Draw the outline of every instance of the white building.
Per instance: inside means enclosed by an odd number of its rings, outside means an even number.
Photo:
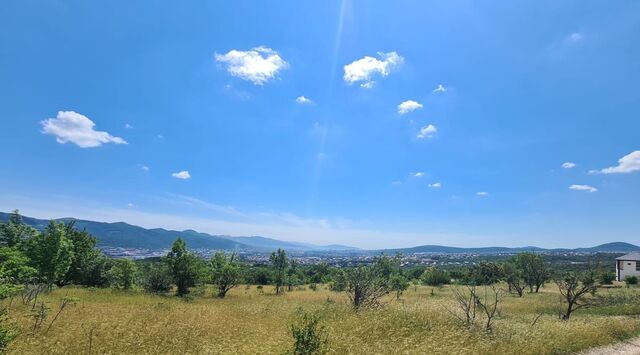
[[[628,276],[635,276],[640,278],[640,252],[633,252],[616,258],[616,277],[617,281],[623,281]]]

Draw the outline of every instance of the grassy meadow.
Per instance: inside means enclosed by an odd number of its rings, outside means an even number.
[[[34,333],[31,306],[23,305],[20,297],[2,301],[6,307],[10,303],[9,318],[21,333],[6,349],[10,354],[281,354],[292,348],[292,341],[289,326],[299,318],[301,310],[319,314],[328,339],[329,354],[568,354],[592,347],[615,342],[640,334],[640,304],[627,304],[577,311],[570,321],[558,320],[559,295],[551,283],[538,294],[527,294],[522,298],[504,294],[499,316],[491,333],[465,327],[455,316],[457,311],[450,286],[441,287],[411,286],[398,301],[391,294],[382,309],[353,311],[344,293],[336,293],[319,286],[316,291],[303,288],[278,296],[273,295],[271,287],[240,286],[231,290],[225,299],[215,298],[209,289],[186,300],[173,296],[162,296],[133,291],[128,292],[110,289],[68,288],[57,289],[42,298],[51,310],[41,330]],[[77,297],[78,301],[64,310],[50,329],[46,331],[63,297]],[[622,288],[598,292],[638,294],[638,289]]]

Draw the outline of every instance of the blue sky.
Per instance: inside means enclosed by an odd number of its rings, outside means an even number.
[[[257,235],[322,244],[338,243],[370,248],[439,244],[465,246],[587,246],[610,241],[639,242],[640,218],[640,4],[636,1],[603,2],[559,1],[396,1],[389,3],[358,1],[326,1],[140,2],[26,1],[0,3],[0,163],[0,210],[20,209],[24,214],[39,217],[74,217],[231,235]]]

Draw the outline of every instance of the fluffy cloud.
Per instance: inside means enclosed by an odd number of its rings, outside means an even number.
[[[386,53],[380,52],[378,54],[379,59],[370,56],[366,56],[349,64],[344,66],[344,81],[350,85],[359,82],[361,87],[366,88],[370,88],[374,86],[375,82],[373,78],[378,75],[384,77],[390,74],[391,70],[402,64],[405,59],[395,52]]]
[[[566,169],[570,169],[575,167],[576,165],[575,163],[571,162],[566,162],[562,164],[562,168]]]
[[[433,90],[431,91],[434,93],[443,93],[447,91],[447,88],[445,87],[441,84],[440,84]]]
[[[424,177],[425,175],[425,173],[423,172],[414,172],[416,173],[412,173],[412,176],[417,178]]]
[[[215,54],[215,60],[222,63],[226,64],[228,72],[232,75],[252,82],[256,85],[262,85],[266,82],[275,78],[280,70],[288,67],[288,63],[282,59],[276,51],[266,47],[260,46],[247,51],[232,50],[225,54]]]
[[[476,195],[481,197],[485,197],[488,196],[488,192],[482,191],[478,192],[477,191]]]
[[[598,191],[598,189],[589,185],[584,185],[574,184],[569,186],[569,189],[579,191],[587,191],[592,193]]]
[[[191,176],[189,172],[185,170],[186,171],[181,171],[176,173],[172,173],[171,176],[178,179],[186,180],[191,178]]]
[[[589,173],[601,173],[606,174],[625,173],[629,173],[640,170],[640,151],[636,150],[623,157],[618,160],[618,165],[602,169],[603,170],[593,170]]]
[[[414,111],[423,107],[423,105],[415,101],[411,100],[407,100],[398,105],[398,113],[401,114],[405,114]]]
[[[312,104],[313,102],[312,100],[304,96],[300,96],[296,98],[296,102],[303,105],[306,104]]]
[[[442,186],[440,182],[435,182],[437,183],[432,183],[428,185],[431,188],[441,188]]]
[[[82,148],[87,148],[98,147],[105,143],[128,144],[123,138],[113,136],[106,132],[94,130],[95,123],[84,115],[71,111],[59,111],[56,118],[49,118],[40,122],[42,126],[42,133],[55,136],[58,143],[64,144],[68,142],[73,143]]]
[[[434,125],[430,124],[421,128],[417,135],[417,138],[422,139],[426,138],[430,138],[437,132],[437,128]]]

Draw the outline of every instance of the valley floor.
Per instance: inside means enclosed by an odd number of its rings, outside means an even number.
[[[299,318],[302,310],[319,314],[328,339],[331,354],[568,354],[599,346],[616,343],[640,335],[640,304],[631,303],[579,311],[568,321],[558,320],[559,297],[553,285],[549,285],[538,294],[526,294],[522,299],[505,294],[499,317],[492,332],[487,333],[480,329],[470,330],[459,322],[450,286],[442,287],[411,286],[398,301],[391,295],[381,310],[362,310],[356,313],[349,307],[345,294],[332,292],[321,286],[316,292],[307,288],[289,292],[282,296],[274,296],[271,287],[241,286],[232,290],[225,299],[214,298],[210,289],[195,294],[188,300],[133,291],[127,292],[107,289],[61,288],[43,297],[50,310],[40,331],[33,332],[33,311],[17,297],[11,301],[9,316],[21,333],[7,348],[9,354],[279,354],[291,349],[293,342],[289,326]],[[65,308],[47,332],[46,329],[56,313],[62,297],[77,297],[78,302]],[[640,293],[638,289],[619,289],[606,292]]]

